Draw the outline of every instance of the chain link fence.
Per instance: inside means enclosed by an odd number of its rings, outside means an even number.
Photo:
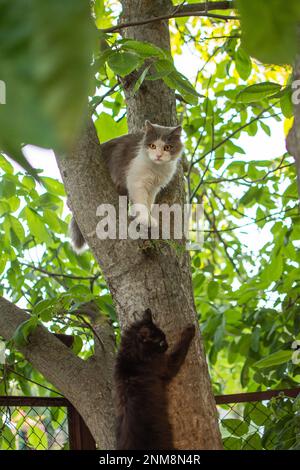
[[[83,421],[81,417],[72,405],[65,398],[37,397],[0,397],[0,450],[72,450],[95,449],[95,444],[90,432]]]
[[[61,407],[2,407],[1,410],[2,419],[1,442],[0,446],[1,450],[65,450],[69,449],[69,441],[67,417],[67,412],[65,408]]]
[[[219,421],[225,450],[265,450],[300,449],[300,389],[260,392],[231,395],[215,396],[219,415]],[[0,397],[0,450],[84,450],[96,448],[93,438],[79,414],[65,398],[27,397]]]

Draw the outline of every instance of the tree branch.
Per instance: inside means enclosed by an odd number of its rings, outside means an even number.
[[[109,33],[118,32],[123,29],[134,26],[143,25],[155,22],[160,21],[176,18],[188,17],[193,16],[213,18],[223,20],[225,21],[230,20],[239,20],[239,16],[227,15],[222,15],[218,14],[208,13],[208,11],[217,10],[225,10],[234,9],[233,2],[229,1],[224,1],[222,2],[212,2],[183,5],[178,8],[178,6],[172,11],[168,14],[160,16],[129,22],[122,23],[112,27],[99,30],[103,33]]]
[[[222,244],[223,245],[225,254],[230,262],[233,268],[236,272],[238,276],[239,280],[242,280],[241,272],[240,271],[234,260],[231,256],[229,252],[229,248],[230,248],[226,241],[224,240],[220,232],[217,228],[216,225],[215,217],[213,215],[211,219],[206,209],[204,212],[205,217],[214,230],[214,232],[219,240]],[[212,216],[213,214],[213,208],[211,205],[212,209]]]
[[[49,277],[58,278],[63,278],[75,280],[81,280],[94,281],[98,279],[99,278],[101,274],[100,272],[93,276],[78,276],[69,274],[52,272],[36,266],[26,263],[19,263],[22,265],[30,268],[35,271],[41,272]]]
[[[19,348],[29,362],[38,370],[79,410],[97,441],[108,448],[113,448],[114,444],[112,430],[114,426],[114,420],[111,413],[112,407],[111,387],[113,358],[111,354],[111,348],[102,353],[102,357],[88,361],[84,361],[78,357],[66,346],[43,326],[39,325],[30,335],[28,344]],[[31,317],[21,309],[2,297],[0,297],[0,334],[4,339],[9,340],[20,325]],[[100,410],[98,416],[94,416],[96,409]],[[104,417],[100,421],[99,416]]]
[[[71,377],[81,373],[84,366],[84,362],[76,356],[60,341],[43,326],[38,326],[34,332],[30,336],[28,344],[19,348],[29,362],[50,380],[51,383],[64,393],[66,392],[66,387],[71,386],[72,382]],[[1,296],[0,301],[0,334],[7,340],[11,339],[17,328],[24,322],[30,318],[28,314]],[[70,380],[66,381],[66,373],[70,376]],[[68,371],[66,371],[66,361],[68,364]]]
[[[298,208],[294,207],[293,208],[289,208],[284,211],[279,211],[275,213],[267,215],[263,217],[256,219],[251,222],[238,226],[234,226],[223,229],[203,230],[203,233],[230,232],[236,230],[238,230],[251,225],[256,224],[259,222],[264,221],[269,222],[277,220],[278,219],[272,219],[272,216],[273,217],[280,214],[285,214]],[[292,217],[294,216],[298,217],[298,213],[294,213],[296,214],[288,214],[288,217],[294,218]],[[283,218],[284,219],[279,219],[281,220],[285,219]]]
[[[188,12],[197,11],[203,11],[207,13],[208,11],[223,10],[228,10],[235,9],[234,2],[232,1],[218,1],[214,2],[212,1],[209,1],[205,2],[189,4],[185,4],[181,5],[178,11],[183,11],[181,12],[190,11]]]

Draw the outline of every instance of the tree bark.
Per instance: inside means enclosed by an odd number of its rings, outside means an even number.
[[[77,146],[68,158],[57,159],[74,215],[83,234],[101,267],[113,297],[122,329],[139,317],[144,309],[148,307],[152,309],[155,319],[166,332],[170,343],[174,342],[184,327],[189,323],[197,322],[191,279],[189,254],[181,246],[159,241],[152,246],[148,246],[141,241],[125,240],[100,240],[94,235],[97,222],[96,212],[97,206],[102,203],[117,203],[117,196],[105,166],[101,158],[101,151],[93,123],[89,122],[87,129]],[[178,376],[171,385],[169,390],[170,406],[170,416],[173,426],[176,449],[220,449],[222,445],[216,417],[216,408],[199,330],[195,341],[184,366]],[[134,97],[130,92],[134,82],[130,76],[124,82],[127,105],[129,130],[133,132],[142,127],[146,118],[164,125],[173,125],[177,123],[174,93],[163,82],[145,83]],[[169,11],[172,6],[168,0],[159,0],[152,2],[145,0],[123,0],[123,20],[130,20]],[[168,26],[167,22],[158,22],[143,26],[126,29],[126,37],[133,37],[139,40],[151,42],[166,49],[170,48]],[[183,178],[181,168],[169,189],[163,193],[162,199],[168,202],[184,201]]]

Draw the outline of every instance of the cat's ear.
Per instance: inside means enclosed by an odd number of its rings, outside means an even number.
[[[146,120],[144,126],[144,131],[147,132],[148,132],[154,129],[154,127],[152,123],[148,120]]]
[[[182,126],[180,125],[176,127],[171,131],[170,135],[177,136],[181,136],[182,130]]]
[[[150,308],[148,308],[144,311],[143,318],[144,321],[153,322],[152,313],[152,312]]]

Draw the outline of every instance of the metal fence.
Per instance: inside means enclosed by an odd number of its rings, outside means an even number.
[[[236,450],[256,450],[263,449],[267,450],[300,448],[300,388],[295,389],[217,396],[215,397],[219,415],[219,421],[225,449]],[[39,397],[6,397],[0,397],[0,450],[91,450],[96,448],[95,443],[88,428],[75,408],[65,398]]]
[[[0,399],[0,450],[84,450],[95,449],[95,443],[88,428],[79,414],[73,406],[65,398],[47,397],[16,397],[2,396]]]

